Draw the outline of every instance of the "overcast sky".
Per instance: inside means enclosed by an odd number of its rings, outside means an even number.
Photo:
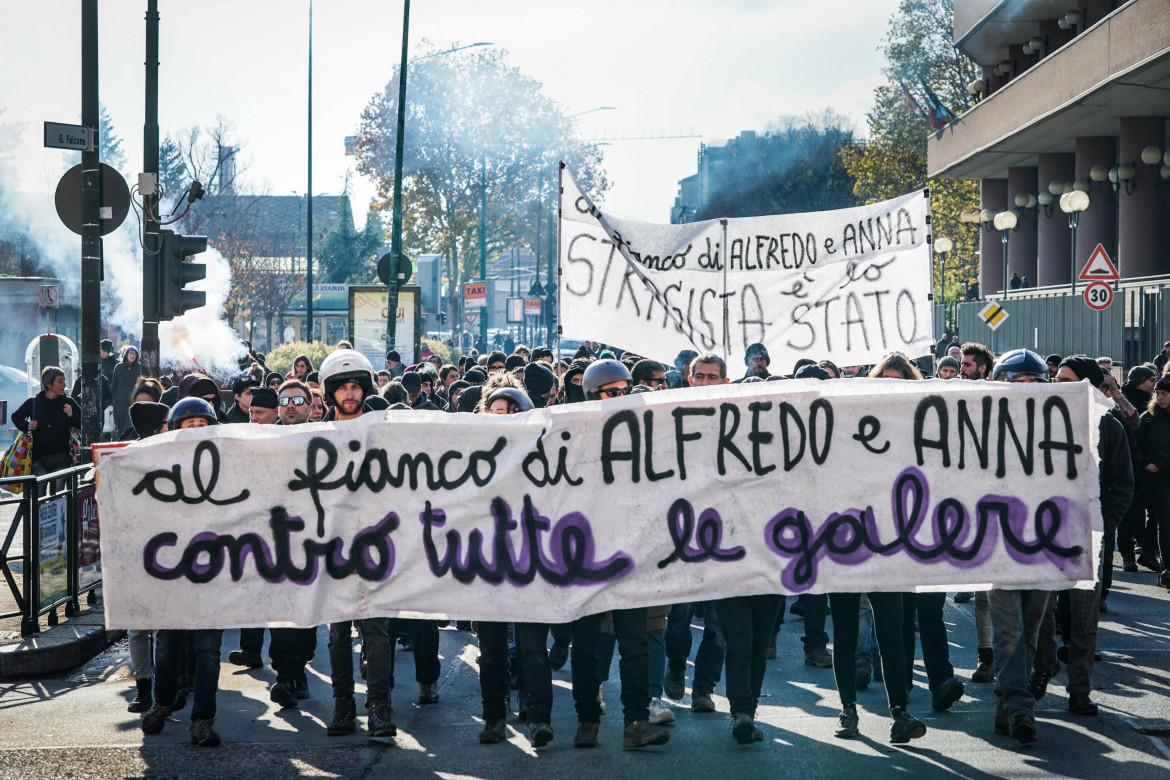
[[[605,165],[614,186],[605,200],[611,212],[649,221],[667,222],[679,180],[695,172],[698,145],[764,126],[776,117],[830,107],[851,116],[861,133],[883,62],[878,48],[897,0],[596,0],[587,4],[550,0],[414,0],[410,25],[412,46],[425,37],[440,47],[486,40],[509,50],[511,63],[544,84],[545,91],[571,114],[609,105],[617,108],[580,117],[586,136],[613,130],[651,131],[693,128],[702,138],[619,142],[605,147]],[[306,192],[306,109],[308,0],[161,0],[160,124],[164,132],[214,121],[219,114],[233,122],[244,140],[249,180],[274,195]],[[1,122],[27,122],[19,155],[19,189],[52,192],[62,171],[77,161],[76,153],[42,149],[42,121],[80,122],[80,2],[0,1]],[[313,7],[314,118],[314,194],[338,193],[351,158],[344,157],[343,138],[354,133],[364,106],[387,82],[401,50],[402,3],[391,0],[315,0]],[[100,0],[101,95],[123,140],[132,175],[142,167],[141,128],[143,121],[144,0]],[[361,221],[373,186],[363,181],[357,189],[356,217]]]

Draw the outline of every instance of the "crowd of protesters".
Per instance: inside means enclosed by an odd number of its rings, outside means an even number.
[[[344,342],[317,367],[303,354],[285,376],[268,370],[250,349],[239,376],[222,386],[200,373],[175,372],[161,381],[139,375],[133,349],[112,366],[116,389],[115,417],[128,420],[124,438],[145,438],[161,431],[208,425],[338,423],[385,409],[471,414],[514,414],[544,407],[696,386],[802,379],[845,381],[852,377],[1023,382],[1087,382],[1114,402],[1099,424],[1100,494],[1106,542],[1096,590],[1003,590],[952,594],[956,603],[974,602],[978,664],[968,683],[958,678],[949,658],[950,637],[942,614],[947,593],[803,594],[790,605],[782,595],[745,596],[659,608],[633,608],[584,617],[568,625],[478,622],[452,626],[478,635],[483,728],[478,740],[486,745],[504,740],[515,688],[519,714],[536,749],[552,741],[553,671],[570,664],[577,729],[571,744],[582,749],[598,746],[598,725],[607,708],[601,690],[617,649],[626,749],[664,744],[685,695],[694,616],[702,615],[704,628],[692,661],[690,710],[699,714],[716,712],[712,692],[725,673],[732,737],[742,745],[764,739],[755,721],[767,660],[776,657],[777,634],[787,612],[804,619],[804,663],[832,671],[842,706],[835,736],[852,739],[862,733],[857,708],[858,690],[884,682],[890,712],[889,741],[902,744],[926,735],[926,724],[908,711],[918,637],[933,710],[946,710],[966,694],[965,684],[995,684],[994,731],[1026,744],[1037,739],[1035,707],[1063,662],[1068,668],[1068,711],[1089,717],[1098,714],[1090,695],[1099,613],[1107,610],[1115,549],[1126,572],[1149,568],[1170,589],[1160,554],[1170,546],[1170,378],[1170,342],[1151,364],[1132,367],[1121,384],[1109,358],[1051,355],[1016,349],[995,357],[985,345],[947,337],[938,343],[935,359],[913,360],[894,352],[874,366],[838,367],[829,361],[799,360],[788,375],[776,371],[763,344],[748,347],[744,375],[735,377],[720,355],[683,351],[670,366],[587,341],[570,360],[561,360],[547,347],[475,353],[448,364],[437,356],[408,366],[391,350],[379,369]],[[438,622],[369,618],[329,625],[328,651],[334,707],[327,734],[348,735],[358,724],[353,662],[353,634],[360,635],[367,732],[373,736],[394,737],[395,646],[413,653],[419,703],[439,702]],[[191,698],[191,741],[203,746],[220,744],[214,728],[222,630],[131,632],[130,644],[137,694],[129,710],[143,713],[142,731],[154,734]],[[310,696],[305,669],[316,653],[316,629],[270,629],[271,702],[291,709]],[[20,430],[75,425],[79,415],[64,397],[63,377],[46,368],[43,393],[12,415]],[[228,661],[255,669],[263,666],[264,628],[244,629]],[[34,459],[48,464],[54,452],[34,451]],[[832,652],[825,621],[832,616]]]

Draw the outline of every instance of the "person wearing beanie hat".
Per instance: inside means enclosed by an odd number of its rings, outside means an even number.
[[[404,367],[401,362],[401,356],[397,350],[388,350],[385,356],[385,361],[386,369],[390,372],[392,377],[397,378],[401,377],[404,372]]]
[[[411,409],[417,410],[440,411],[437,406],[430,401],[423,387],[424,377],[421,373],[407,371],[401,378],[402,387],[408,392],[408,404]]]
[[[765,346],[761,343],[754,343],[747,347],[744,360],[747,367],[747,371],[745,376],[757,376],[763,379],[767,379],[770,375],[768,368],[770,364],[770,357]]]
[[[531,361],[536,362],[544,362],[550,365],[554,363],[552,350],[548,347],[544,346],[540,346],[533,349],[531,355]]]
[[[562,387],[562,403],[578,403],[586,400],[582,386],[582,380],[584,372],[593,361],[588,359],[579,359],[575,358],[561,377]]]
[[[474,413],[477,411],[481,397],[483,385],[473,385],[463,390],[459,397],[457,412],[462,413]]]
[[[487,377],[485,372],[478,368],[473,368],[464,374],[463,380],[473,386],[481,385],[486,381]]]
[[[448,406],[446,412],[455,413],[458,409],[458,402],[462,392],[472,386],[470,383],[463,379],[452,382],[448,389]]]
[[[249,410],[250,422],[256,424],[276,424],[278,417],[278,396],[276,391],[267,387],[258,387],[253,390]]]
[[[534,362],[525,366],[523,373],[523,381],[528,395],[537,409],[552,405],[556,399],[557,383],[556,378],[550,369],[541,362]]]
[[[518,354],[513,354],[508,356],[505,362],[505,370],[510,372],[515,370],[517,368],[522,368],[528,363],[523,356]]]
[[[611,350],[607,349],[601,352],[599,356],[599,360],[605,360],[607,359],[612,360],[616,359],[614,354]]]
[[[948,380],[957,378],[960,368],[959,361],[948,355],[939,360],[936,372],[936,376],[941,379]]]
[[[275,390],[283,383],[284,378],[279,372],[270,372],[265,376],[263,386]]]
[[[108,339],[101,340],[99,351],[100,353],[100,372],[108,382],[112,382],[113,373],[118,362],[118,357],[114,351],[114,345],[112,341]]]
[[[484,365],[488,373],[506,369],[507,356],[502,351],[492,351],[487,357]]]
[[[1044,359],[1048,367],[1050,377],[1050,381],[1055,380],[1056,374],[1060,364],[1063,359],[1063,356],[1057,353],[1051,353]]]
[[[129,415],[135,432],[139,439],[145,439],[155,434],[165,432],[167,428],[167,418],[171,409],[166,404],[150,402],[136,402],[130,406]]]
[[[807,379],[828,380],[832,378],[827,371],[823,368],[814,364],[804,366],[795,373],[794,379]],[[749,379],[754,377],[748,377]]]

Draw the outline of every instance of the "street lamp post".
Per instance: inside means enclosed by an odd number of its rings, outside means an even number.
[[[312,183],[312,18],[312,0],[309,0],[308,82],[308,101],[307,112],[308,116],[307,139],[307,189],[306,198],[307,202],[306,255],[306,342],[314,342],[313,325],[313,248],[312,244],[313,228]]]
[[[940,259],[940,269],[939,296],[944,312],[944,330],[946,326],[947,312],[945,285],[945,263],[947,253],[951,251],[953,247],[953,242],[944,236],[934,238],[933,245],[934,252],[938,254]]]
[[[993,226],[1001,232],[1001,238],[1003,249],[1002,274],[1001,280],[1002,288],[1002,294],[1005,299],[1008,295],[1009,286],[1008,281],[1008,244],[1010,232],[1016,229],[1018,225],[1018,216],[1014,209],[1001,212],[994,217]]]
[[[1070,294],[1076,295],[1076,231],[1079,219],[1079,214],[1088,208],[1090,201],[1089,195],[1085,192],[1080,190],[1072,190],[1061,195],[1059,202],[1060,209],[1068,215],[1068,221],[1071,234],[1070,259]]]

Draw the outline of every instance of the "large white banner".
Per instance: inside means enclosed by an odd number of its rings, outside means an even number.
[[[931,295],[930,201],[925,190],[869,206],[825,212],[708,221],[677,225],[654,224],[603,214],[580,189],[568,170],[562,168],[559,307],[563,336],[601,341],[671,365],[678,352],[688,349],[725,355],[736,377],[748,346],[762,342],[770,354],[773,373],[789,374],[798,358],[829,359],[841,366],[871,364],[895,349],[913,358],[931,353],[934,341]]]
[[[729,385],[643,394],[506,416],[407,411],[369,414],[350,422],[279,426],[231,425],[166,433],[105,456],[98,469],[107,621],[112,628],[234,627],[271,622],[313,626],[327,621],[404,613],[467,619],[559,622],[615,608],[765,593],[1068,586],[1095,577],[1093,529],[1100,530],[1093,391],[1085,384],[1038,385],[861,379]]]

